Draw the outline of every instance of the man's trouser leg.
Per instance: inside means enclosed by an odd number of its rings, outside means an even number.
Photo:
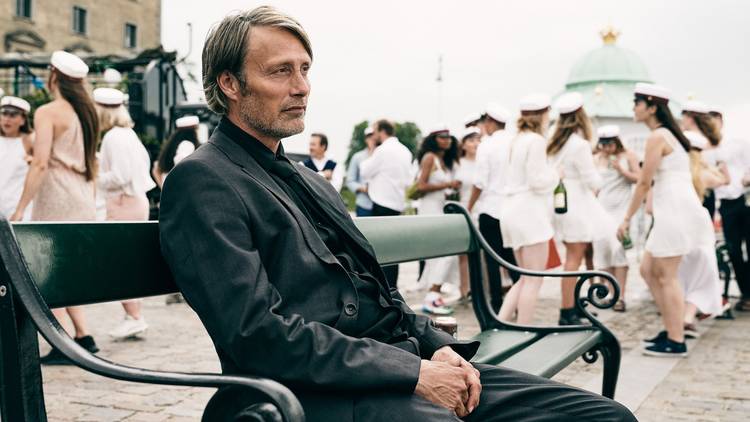
[[[394,265],[387,265],[381,267],[386,277],[387,282],[391,288],[397,288],[397,283],[399,271],[398,264]],[[374,203],[372,212],[372,216],[397,216],[402,214],[400,212]]]
[[[748,241],[750,237],[750,209],[745,205],[744,196],[733,200],[723,199],[719,210],[722,218],[723,231],[736,281],[741,292],[743,300],[750,300],[750,263],[744,259],[742,247],[743,242],[750,248]]]
[[[516,263],[512,250],[504,247],[499,221],[488,214],[480,214],[479,219],[479,230],[490,246],[497,254],[510,263],[515,265]],[[485,252],[485,258],[489,279],[490,299],[493,309],[498,312],[502,304],[502,282],[499,264]],[[511,271],[510,275],[514,282],[518,280],[519,276],[517,273]]]

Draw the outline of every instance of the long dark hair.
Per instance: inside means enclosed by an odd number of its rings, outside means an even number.
[[[673,134],[686,152],[690,152],[690,141],[686,138],[673,116],[666,102],[660,101],[649,101],[648,98],[636,95],[637,99],[645,102],[649,106],[655,106],[656,110],[655,117],[659,123]]]
[[[61,95],[66,101],[70,103],[76,114],[81,125],[84,144],[85,174],[86,180],[90,181],[95,178],[97,169],[96,158],[96,152],[99,140],[99,123],[95,107],[84,86],[83,79],[78,79],[70,78],[53,68],[51,74],[55,74],[58,88]]]
[[[163,143],[158,158],[158,165],[159,169],[162,173],[166,173],[172,170],[175,165],[174,158],[178,147],[181,142],[186,141],[191,142],[197,149],[199,145],[197,134],[197,129],[193,127],[177,129],[170,137],[168,140]]]
[[[429,151],[436,154],[441,151],[437,142],[437,134],[431,134],[424,138],[417,154],[417,159],[420,164],[422,159]],[[444,151],[443,160],[447,169],[452,170],[453,168],[453,164],[459,161],[458,142],[454,136],[450,136],[451,140],[450,147]]]

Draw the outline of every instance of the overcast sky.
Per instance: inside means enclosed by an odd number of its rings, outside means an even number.
[[[344,158],[354,124],[383,117],[416,122],[423,131],[441,121],[457,129],[466,114],[481,110],[488,101],[496,101],[515,111],[519,97],[530,92],[544,92],[554,95],[562,90],[572,65],[589,51],[602,45],[599,30],[610,24],[622,32],[617,45],[635,51],[644,61],[654,81],[671,89],[679,101],[691,94],[706,102],[720,104],[727,112],[727,131],[750,135],[750,2],[739,0],[628,0],[549,0],[539,1],[507,0],[494,2],[473,0],[453,1],[272,1],[260,2],[232,0],[192,1],[162,0],[162,40],[165,48],[186,55],[189,47],[187,23],[193,24],[193,50],[188,60],[193,63],[196,76],[200,77],[200,53],[209,27],[230,12],[269,3],[299,19],[311,38],[315,59],[310,76],[312,87],[304,133],[285,141],[286,150],[306,152],[309,133],[320,131],[328,134],[333,157]],[[436,80],[439,55],[443,56],[442,102]]]

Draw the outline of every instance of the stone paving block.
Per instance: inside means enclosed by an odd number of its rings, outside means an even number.
[[[123,419],[123,422],[163,422],[169,419],[171,415],[161,412],[157,413],[143,412],[137,412],[131,416],[127,418]]]

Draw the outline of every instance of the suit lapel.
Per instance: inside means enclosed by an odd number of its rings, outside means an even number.
[[[217,130],[212,136],[209,142],[223,152],[233,162],[241,168],[243,172],[274,195],[292,215],[297,222],[308,246],[322,261],[331,264],[338,264],[338,261],[325,245],[317,234],[307,218],[276,182],[257,162],[253,157],[233,141]]]

